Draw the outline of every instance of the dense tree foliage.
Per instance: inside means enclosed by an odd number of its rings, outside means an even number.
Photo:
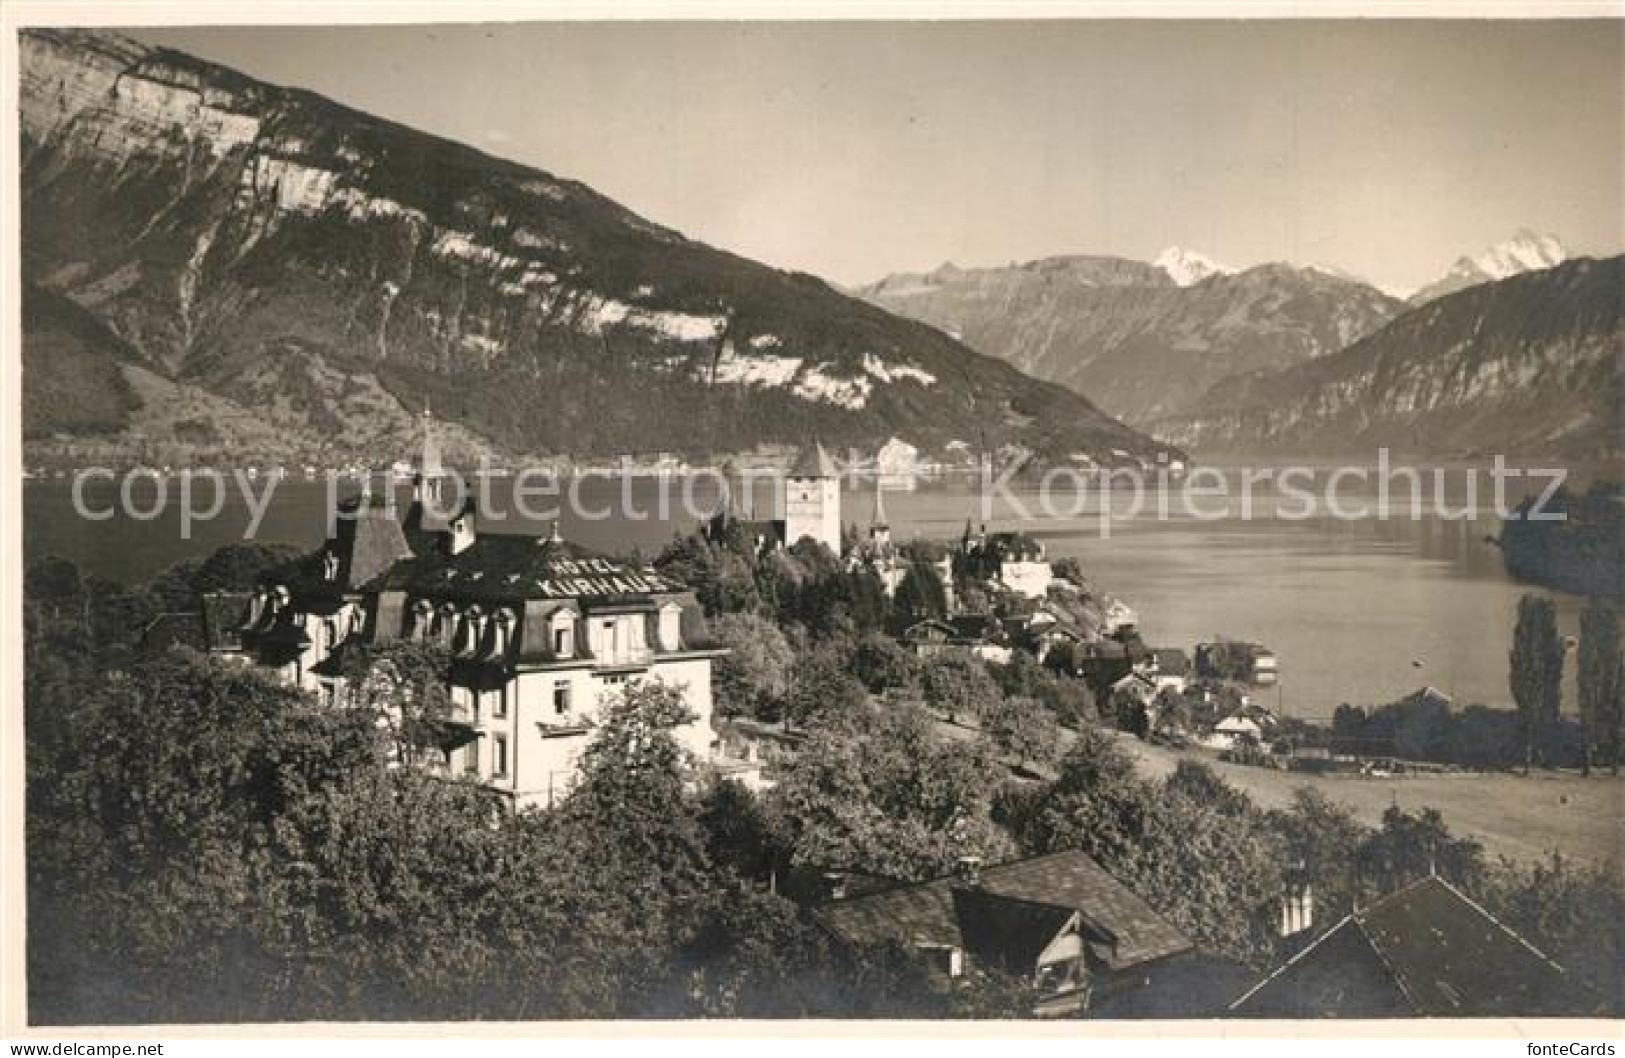
[[[815,725],[807,743],[767,798],[783,844],[796,864],[857,870],[890,878],[916,880],[946,874],[961,855],[980,855],[990,863],[1008,858],[1014,846],[990,818],[989,809],[1002,769],[980,740],[950,741],[936,734],[930,715],[915,707],[884,708],[849,713],[841,725]]]
[[[987,664],[967,650],[946,650],[929,657],[921,667],[921,687],[926,705],[952,722],[973,721],[998,702],[1001,697],[1000,688],[989,673]]]
[[[1337,749],[1369,756],[1392,756],[1479,769],[1508,769],[1522,766],[1526,759],[1525,729],[1518,713],[1475,704],[1455,711],[1442,701],[1415,696],[1370,710],[1346,704],[1335,709],[1327,743]],[[1579,726],[1570,718],[1559,717],[1541,732],[1537,745],[1542,759],[1554,766],[1578,766],[1581,738]],[[1310,730],[1302,741],[1306,744],[1320,743],[1322,733]]]
[[[982,732],[1000,754],[1016,764],[1045,768],[1057,757],[1059,749],[1059,729],[1052,715],[1037,699],[1017,696],[999,696],[982,709],[979,724]]]
[[[723,716],[745,716],[768,717],[781,713],[795,656],[790,644],[776,623],[758,614],[744,613],[726,613],[712,620],[710,627],[717,644],[729,652],[714,662],[713,677],[716,710]]]

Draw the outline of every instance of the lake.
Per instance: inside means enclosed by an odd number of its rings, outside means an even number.
[[[1263,642],[1277,653],[1283,678],[1260,695],[1288,714],[1325,719],[1339,703],[1380,704],[1430,684],[1464,703],[1508,706],[1507,655],[1517,599],[1531,589],[1506,575],[1497,549],[1484,540],[1498,531],[1497,519],[1486,511],[1464,519],[1410,518],[1407,507],[1386,520],[1279,519],[1283,496],[1267,488],[1255,492],[1254,518],[1243,519],[1236,498],[1205,504],[1223,516],[1209,521],[1173,511],[1164,519],[1151,512],[1113,520],[1103,533],[1097,496],[1066,517],[1021,520],[1016,504],[1037,507],[1033,490],[1013,490],[992,504],[988,529],[1025,529],[1043,541],[1051,558],[1077,557],[1096,588],[1120,597],[1137,611],[1148,643],[1187,648],[1220,635]],[[250,507],[231,490],[220,517],[193,525],[188,541],[173,505],[149,521],[126,517],[94,522],[75,515],[67,480],[25,481],[24,542],[29,557],[58,553],[111,580],[137,583],[174,562],[242,539]],[[595,520],[566,511],[559,522],[565,537],[606,552],[655,554],[676,531],[689,529],[679,482],[654,478],[583,481],[582,507],[599,511],[626,491],[640,510],[652,513],[663,490],[670,501],[669,518]],[[931,483],[913,491],[888,491],[884,500],[895,537],[957,538],[979,503],[968,483]],[[278,483],[255,539],[314,547],[323,538],[328,496],[326,483],[287,479]],[[872,484],[843,493],[843,520],[867,525],[873,505]],[[1579,598],[1557,594],[1560,625],[1568,635],[1577,632]],[[98,481],[85,490],[92,510],[109,505],[117,490]],[[707,481],[692,488],[699,511],[714,508],[717,490]],[[497,530],[541,532],[543,524],[510,516]],[[131,492],[143,507],[155,497],[149,479]],[[754,510],[773,510],[772,496],[759,488]],[[1372,493],[1350,486],[1343,493],[1353,503]],[[1129,497],[1117,495],[1112,509],[1126,515]],[[1571,672],[1565,708],[1574,707]]]

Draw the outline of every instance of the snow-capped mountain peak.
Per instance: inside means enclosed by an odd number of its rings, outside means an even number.
[[[1556,267],[1567,259],[1567,250],[1557,238],[1549,234],[1538,234],[1524,227],[1509,239],[1488,248],[1476,255],[1460,257],[1444,277],[1414,293],[1409,300],[1417,304],[1481,283],[1502,280],[1523,273]]]
[[[1471,260],[1473,265],[1486,276],[1499,280],[1524,272],[1550,268],[1566,260],[1567,252],[1560,240],[1550,234],[1538,234],[1527,229],[1520,229],[1512,238],[1489,248]]]
[[[1171,245],[1153,261],[1153,266],[1163,269],[1177,286],[1186,287],[1193,285],[1215,274],[1230,274],[1232,270],[1199,253]]]

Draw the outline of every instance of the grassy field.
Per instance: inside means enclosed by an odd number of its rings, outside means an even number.
[[[1385,809],[1392,803],[1411,813],[1428,806],[1438,810],[1454,834],[1473,837],[1482,843],[1490,859],[1536,860],[1556,851],[1567,857],[1625,861],[1625,777],[1595,776],[1586,780],[1571,772],[1537,772],[1527,778],[1505,774],[1464,774],[1382,779],[1314,776],[1220,762],[1209,754],[1188,753],[1210,764],[1217,773],[1264,808],[1285,807],[1297,786],[1314,785],[1349,808],[1361,822],[1377,826]],[[1181,754],[1123,735],[1119,744],[1138,760],[1142,773],[1155,779],[1172,772]]]

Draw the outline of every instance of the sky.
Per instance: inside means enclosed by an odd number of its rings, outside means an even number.
[[[349,105],[583,182],[652,220],[744,256],[851,285],[943,264],[996,265],[1060,254],[1104,254],[1150,260],[1170,244],[1197,250],[1235,268],[1277,259],[1344,269],[1394,291],[1410,291],[1522,227],[1557,235],[1573,253],[1620,254],[1625,237],[1625,21],[1084,21],[1023,22],[707,23],[545,23],[376,27],[237,27],[133,30],[133,36],[227,64],[264,80],[312,89]]]

